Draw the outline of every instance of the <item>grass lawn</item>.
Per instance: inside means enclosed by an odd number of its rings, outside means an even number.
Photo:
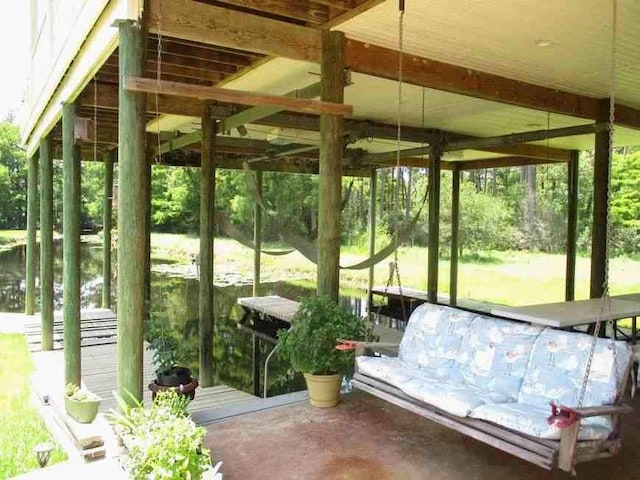
[[[53,441],[30,397],[30,389],[28,380],[33,368],[24,336],[17,334],[0,334],[0,370],[3,374],[4,387],[0,391],[0,478],[9,478],[29,471],[39,467],[33,449],[40,442]],[[52,452],[50,464],[66,460],[66,454],[58,447]]]
[[[0,251],[11,248],[17,245],[26,243],[27,230],[0,230]]]
[[[493,252],[481,261],[463,261],[459,262],[458,285],[458,297],[467,299],[512,305],[521,305],[564,301],[566,255],[516,251],[504,252]],[[283,280],[290,278],[315,280],[316,267],[299,253],[295,252],[285,256],[262,255],[262,277]],[[153,233],[151,239],[154,258],[187,264],[191,262],[191,256],[198,253],[198,238],[194,236]],[[250,276],[253,268],[253,251],[232,240],[215,238],[215,272],[235,271]],[[427,282],[427,248],[410,246],[400,248],[398,254],[402,285],[424,290]],[[625,258],[613,258],[610,263],[610,284],[611,294],[640,292],[640,261]],[[578,257],[576,269],[576,299],[588,298],[590,270],[590,261],[588,257]],[[341,284],[349,294],[355,289],[366,290],[369,270],[341,270]],[[348,265],[356,263],[367,257],[361,250],[351,247],[343,247],[341,265]],[[439,292],[446,295],[449,291],[449,260],[441,260],[439,264]],[[388,264],[392,256],[375,266],[375,284],[384,285],[388,279]]]

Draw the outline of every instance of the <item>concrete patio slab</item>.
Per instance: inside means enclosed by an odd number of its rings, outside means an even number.
[[[274,478],[281,480],[299,479],[312,480],[423,480],[517,479],[527,480],[572,478],[561,471],[549,472],[443,427],[361,392],[345,395],[336,409],[318,409],[302,404],[247,415],[209,425],[206,445],[212,450],[214,463],[222,459],[225,480],[244,480]],[[625,445],[619,457],[578,466],[578,479],[593,479],[628,480],[640,478],[640,420],[637,413],[640,409],[640,398],[634,401],[635,412],[625,418]]]

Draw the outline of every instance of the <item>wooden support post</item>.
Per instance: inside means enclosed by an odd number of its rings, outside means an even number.
[[[81,356],[80,347],[81,343],[80,316],[80,232],[81,210],[81,184],[80,149],[75,140],[75,127],[76,111],[74,103],[64,103],[63,108],[62,122],[63,148],[63,304],[65,379],[65,384],[71,383],[79,386],[81,379]]]
[[[610,141],[609,130],[596,132],[595,137],[594,162],[592,238],[590,284],[590,298],[597,298],[602,296],[604,289],[607,256],[608,220],[608,202],[610,171]],[[608,116],[609,99],[601,102],[601,121],[605,121]]]
[[[104,154],[104,166],[105,172],[103,198],[103,280],[102,303],[102,308],[111,308],[111,251],[112,229],[113,184],[113,178],[114,158],[117,154],[117,150],[113,150]]]
[[[261,259],[262,237],[262,211],[260,205],[256,202],[254,202],[254,234],[253,238],[255,250],[254,251],[254,271],[253,292],[253,296],[259,296],[259,292],[261,272]],[[263,173],[260,171],[255,171],[255,177],[258,195],[262,196],[263,186]],[[249,172],[249,176],[254,173]]]
[[[369,223],[368,227],[369,233],[369,257],[371,257],[375,254],[376,242],[376,216],[377,194],[377,170],[373,169],[371,173],[370,182],[369,215]],[[373,299],[372,290],[374,286],[375,276],[375,265],[371,265],[369,268],[368,283],[368,295],[367,299],[368,307],[368,315],[369,321],[372,321],[373,311]]]
[[[317,290],[318,295],[328,295],[337,300],[339,295],[340,224],[341,212],[341,187],[343,144],[343,117],[335,115],[322,115],[320,121],[320,134],[321,138],[319,168],[318,243]],[[321,85],[321,100],[342,103],[344,98],[345,70],[345,38],[342,32],[324,30],[322,34]]]
[[[215,167],[214,162],[216,125],[210,114],[208,104],[202,117],[201,179],[200,184],[200,242],[199,295],[199,334],[200,338],[199,359],[199,370],[200,384],[204,387],[213,386],[213,339],[214,321],[213,300],[214,262],[213,258],[214,250],[214,220],[215,198]]]
[[[252,377],[253,395],[257,397],[262,397],[260,389],[260,339],[257,335],[253,335],[252,354]]]
[[[36,275],[37,267],[36,269],[37,256],[36,252],[37,246],[37,227],[38,215],[37,211],[38,169],[38,159],[35,154],[29,158],[28,165],[27,194],[27,234],[26,257],[26,284],[25,313],[32,316],[35,312],[36,295],[35,294]]]
[[[568,192],[567,215],[567,235],[566,258],[565,301],[573,301],[575,298],[575,280],[576,268],[577,236],[578,210],[579,166],[579,151],[575,150],[571,152],[571,160],[567,163],[568,171]]]
[[[452,184],[451,207],[451,235],[450,270],[449,303],[452,306],[457,306],[458,267],[459,241],[459,226],[460,204],[460,169],[454,164],[452,171]]]
[[[143,342],[145,307],[146,255],[147,227],[145,206],[148,200],[148,169],[145,153],[145,95],[120,89],[119,97],[118,142],[118,193],[117,312],[118,316],[117,343],[117,393],[124,399],[129,398],[128,391],[135,399],[142,400],[143,377]],[[139,24],[130,20],[119,22],[119,74],[121,82],[126,75],[141,75],[143,71],[143,58],[146,39]]]
[[[428,223],[429,227],[428,236],[428,269],[427,296],[430,303],[437,303],[438,283],[439,239],[440,188],[442,146],[442,142],[437,141],[432,144],[429,159],[428,179],[429,197],[429,216]]]
[[[41,344],[44,351],[53,349],[54,309],[53,266],[53,164],[51,138],[48,136],[41,139],[39,152],[40,160],[40,182],[41,186],[40,213],[40,269],[41,313],[41,327],[42,335]]]

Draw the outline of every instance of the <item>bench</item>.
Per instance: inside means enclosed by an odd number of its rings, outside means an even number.
[[[443,306],[424,303],[412,313],[395,356],[375,356],[377,345],[369,343],[360,344],[357,349],[353,386],[459,432],[550,470],[556,467],[572,473],[576,463],[614,456],[621,449],[620,416],[633,410],[621,403],[631,365],[631,349],[626,343],[597,338],[584,404],[577,422],[563,429],[547,423],[551,401],[568,406],[577,406],[588,357],[594,337],[582,333],[563,331],[520,323]]]

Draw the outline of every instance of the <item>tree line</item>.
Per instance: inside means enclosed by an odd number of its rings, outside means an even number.
[[[473,255],[492,250],[536,250],[546,252],[564,252],[566,247],[568,182],[567,164],[552,164],[537,166],[509,167],[466,171],[462,173],[460,192],[460,254]],[[266,241],[279,241],[282,227],[313,241],[317,235],[317,209],[318,187],[317,177],[313,175],[265,172],[263,176],[263,197],[272,214],[264,216],[263,236]],[[422,209],[422,217],[410,234],[411,245],[426,246],[428,237],[426,195],[427,179],[426,169],[404,168],[399,171],[384,169],[378,170],[376,208],[378,245],[383,245],[396,229]],[[152,230],[162,232],[197,233],[199,213],[199,169],[154,165],[152,169]],[[611,250],[614,255],[637,255],[640,232],[640,147],[616,149],[612,166],[610,204]],[[0,229],[26,228],[26,161],[24,152],[19,146],[18,128],[9,122],[2,122],[0,129]],[[216,174],[216,204],[248,237],[252,236],[254,201],[247,180],[250,171],[218,170]],[[366,247],[368,240],[368,217],[371,186],[368,178],[344,178],[343,183],[342,244]],[[589,253],[593,186],[593,153],[585,150],[580,157],[578,208],[578,250],[585,255]],[[104,169],[102,163],[82,162],[82,204],[84,217],[101,224]],[[448,256],[451,233],[451,173],[443,171],[441,193],[441,255]],[[62,162],[54,160],[54,218],[58,229],[62,223]]]

